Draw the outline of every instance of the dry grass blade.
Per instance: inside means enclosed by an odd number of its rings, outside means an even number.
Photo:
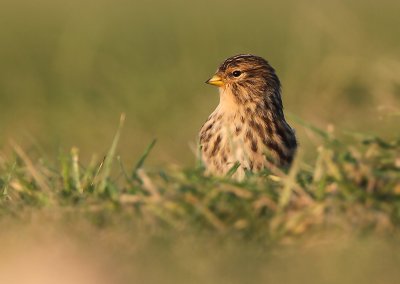
[[[185,196],[186,201],[195,207],[199,212],[203,214],[203,215],[210,224],[216,229],[220,232],[225,232],[227,228],[225,224],[212,212],[200,202],[198,198],[192,194],[188,194]]]
[[[161,200],[161,197],[159,193],[157,188],[151,179],[145,172],[143,169],[139,169],[137,172],[137,176],[139,177],[143,184],[143,188],[150,194],[153,200],[153,201],[157,202]]]
[[[143,202],[143,198],[141,196],[137,195],[125,194],[121,194],[119,198],[119,202],[122,204],[128,204],[130,205],[139,203]]]
[[[283,180],[284,186],[280,195],[279,202],[279,207],[282,209],[286,207],[289,203],[292,195],[292,192],[296,186],[296,180],[297,174],[299,170],[299,154],[298,154],[292,165],[290,169],[289,175],[284,179]],[[301,193],[302,195],[304,191],[302,189]]]
[[[226,184],[228,185],[225,185],[217,188],[222,192],[231,193],[240,198],[245,199],[249,199],[253,197],[253,194],[247,190],[244,190],[240,188],[236,187],[232,185]]]
[[[6,178],[5,183],[3,187],[3,191],[2,191],[1,195],[6,196],[8,195],[8,191],[12,178],[13,175],[15,171],[16,167],[16,162],[14,162],[10,171]]]
[[[45,191],[50,192],[50,188],[47,182],[45,177],[39,172],[28,156],[22,149],[20,146],[12,142],[11,145],[13,148],[15,152],[22,160],[26,166],[27,170],[35,181],[41,190]]]
[[[74,146],[71,150],[72,162],[72,170],[74,183],[76,188],[81,195],[83,192],[83,190],[80,179],[79,166],[79,155],[78,157],[79,150],[75,147]]]
[[[268,178],[274,181],[282,183],[286,186],[288,186],[292,188],[297,194],[301,196],[304,202],[309,204],[313,203],[313,199],[312,198],[302,187],[297,184],[295,177],[299,169],[299,162],[299,157],[297,157],[294,161],[288,176],[280,169],[273,164],[267,162],[267,166],[268,170],[274,175],[269,175]],[[296,167],[294,164],[298,164]],[[284,193],[287,195],[288,193],[289,192]]]

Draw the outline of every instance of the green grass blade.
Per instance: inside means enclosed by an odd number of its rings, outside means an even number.
[[[125,119],[125,114],[121,114],[119,126],[113,140],[112,144],[106,157],[104,161],[103,170],[103,174],[101,179],[99,188],[98,189],[100,193],[104,192],[106,187],[107,187],[108,178],[109,178],[112,166],[116,151],[120,136],[123,126]]]
[[[147,147],[145,151],[138,161],[133,171],[132,176],[134,178],[136,177],[136,173],[143,165],[148,156],[155,145],[157,140],[155,138]]]
[[[231,177],[232,177],[240,166],[240,162],[237,161],[229,170],[226,175],[226,176],[230,178]]]

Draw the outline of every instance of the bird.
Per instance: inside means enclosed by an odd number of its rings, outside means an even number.
[[[237,168],[232,177],[240,180],[244,178],[247,171],[254,172],[259,172],[272,165],[281,168],[289,168],[294,158],[298,145],[294,129],[287,123],[284,115],[281,94],[281,83],[273,67],[262,57],[250,54],[240,54],[228,58],[219,66],[216,73],[205,83],[219,87],[219,104],[200,129],[199,138],[200,156],[207,174],[218,176],[226,176],[233,168]]]

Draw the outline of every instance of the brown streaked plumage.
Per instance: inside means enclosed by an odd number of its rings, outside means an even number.
[[[269,161],[278,166],[285,167],[290,165],[296,152],[297,144],[295,134],[293,130],[286,121],[283,112],[283,107],[281,97],[281,85],[275,71],[266,60],[258,56],[247,54],[241,54],[229,58],[222,63],[213,77],[206,82],[219,87],[220,99],[219,104],[200,130],[201,157],[206,167],[208,173],[218,175],[225,175],[237,161],[241,164],[234,176],[239,179],[244,177],[245,170],[261,171]]]

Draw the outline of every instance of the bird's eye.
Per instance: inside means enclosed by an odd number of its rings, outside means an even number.
[[[242,72],[238,70],[235,71],[231,74],[235,77],[239,77],[240,76]]]

